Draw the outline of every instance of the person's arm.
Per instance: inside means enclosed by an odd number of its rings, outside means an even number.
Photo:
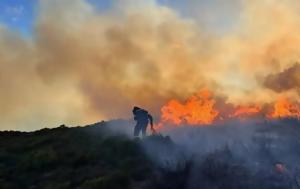
[[[149,114],[148,113],[148,118],[150,121],[151,130],[155,129],[153,127],[153,117]]]

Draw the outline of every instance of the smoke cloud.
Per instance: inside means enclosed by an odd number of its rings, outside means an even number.
[[[160,136],[152,136],[153,141],[146,141],[152,138],[144,139],[146,153],[157,165],[171,172],[180,173],[181,177],[185,179],[185,188],[199,188],[199,186],[206,188],[221,188],[225,185],[229,188],[246,188],[252,185],[256,187],[271,188],[277,187],[282,188],[291,188],[298,184],[294,181],[299,173],[299,167],[296,166],[299,161],[299,152],[295,150],[294,146],[297,142],[299,130],[299,121],[295,119],[287,119],[285,120],[266,122],[256,122],[252,120],[249,122],[233,122],[228,124],[218,124],[207,127],[186,127],[176,128],[166,132],[171,138],[175,145],[170,145],[167,139]],[[172,179],[171,183],[176,183],[176,179]],[[283,169],[279,169],[281,164]],[[169,182],[166,178],[164,181]]]
[[[0,27],[0,94],[1,130],[8,129],[31,130],[47,126],[51,127],[63,123],[74,125],[95,122],[102,119],[129,118],[133,104],[144,107],[158,116],[162,105],[171,98],[183,99],[206,86],[219,96],[234,104],[249,102],[269,102],[285,90],[298,85],[296,75],[284,74],[283,70],[296,69],[295,74],[300,69],[291,67],[299,58],[299,17],[300,3],[293,1],[269,1],[247,0],[237,7],[239,9],[230,22],[230,30],[220,34],[215,34],[199,22],[196,18],[183,16],[177,8],[159,4],[154,1],[114,1],[111,9],[99,13],[94,7],[84,0],[47,0],[39,2],[38,14],[32,39],[24,38],[4,27]],[[271,86],[275,82],[280,78],[280,90]],[[222,23],[222,18],[214,15],[214,26],[218,22]],[[282,81],[283,76],[286,81],[291,80],[295,82],[287,84]],[[217,0],[213,5],[220,5]],[[296,99],[299,94],[293,94]],[[276,89],[271,92],[268,88]],[[271,74],[281,73],[277,76]]]
[[[292,89],[295,89],[299,91],[300,87],[300,63],[299,65],[298,63],[293,66],[283,71],[276,74],[273,74],[269,75],[266,77],[264,85],[269,88],[277,92],[281,92]]]

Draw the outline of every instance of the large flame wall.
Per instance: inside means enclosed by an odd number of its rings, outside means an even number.
[[[161,127],[163,123],[167,123],[172,124],[176,126],[185,125],[196,125],[198,126],[211,124],[217,121],[226,121],[226,119],[244,119],[256,117],[266,119],[291,118],[300,118],[300,103],[296,101],[292,102],[283,97],[269,104],[251,105],[240,105],[236,106],[229,104],[225,105],[228,107],[233,107],[220,110],[215,106],[216,102],[212,94],[209,90],[205,89],[200,91],[194,95],[188,98],[185,102],[181,102],[175,99],[170,100],[168,103],[161,108],[161,121],[158,125]]]

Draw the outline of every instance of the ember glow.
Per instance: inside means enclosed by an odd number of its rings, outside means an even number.
[[[254,106],[239,106],[235,109],[234,113],[229,115],[230,117],[234,117],[249,116],[257,114],[261,111],[261,108],[262,110],[261,106],[257,105],[252,105]]]

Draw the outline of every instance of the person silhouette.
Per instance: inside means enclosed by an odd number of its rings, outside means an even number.
[[[154,131],[153,124],[153,117],[145,110],[141,108],[134,106],[134,107],[132,111],[134,116],[134,120],[137,122],[135,127],[134,130],[134,136],[137,137],[139,136],[140,131],[142,132],[142,136],[145,137],[146,135],[146,131],[149,121],[150,121],[151,130]]]

